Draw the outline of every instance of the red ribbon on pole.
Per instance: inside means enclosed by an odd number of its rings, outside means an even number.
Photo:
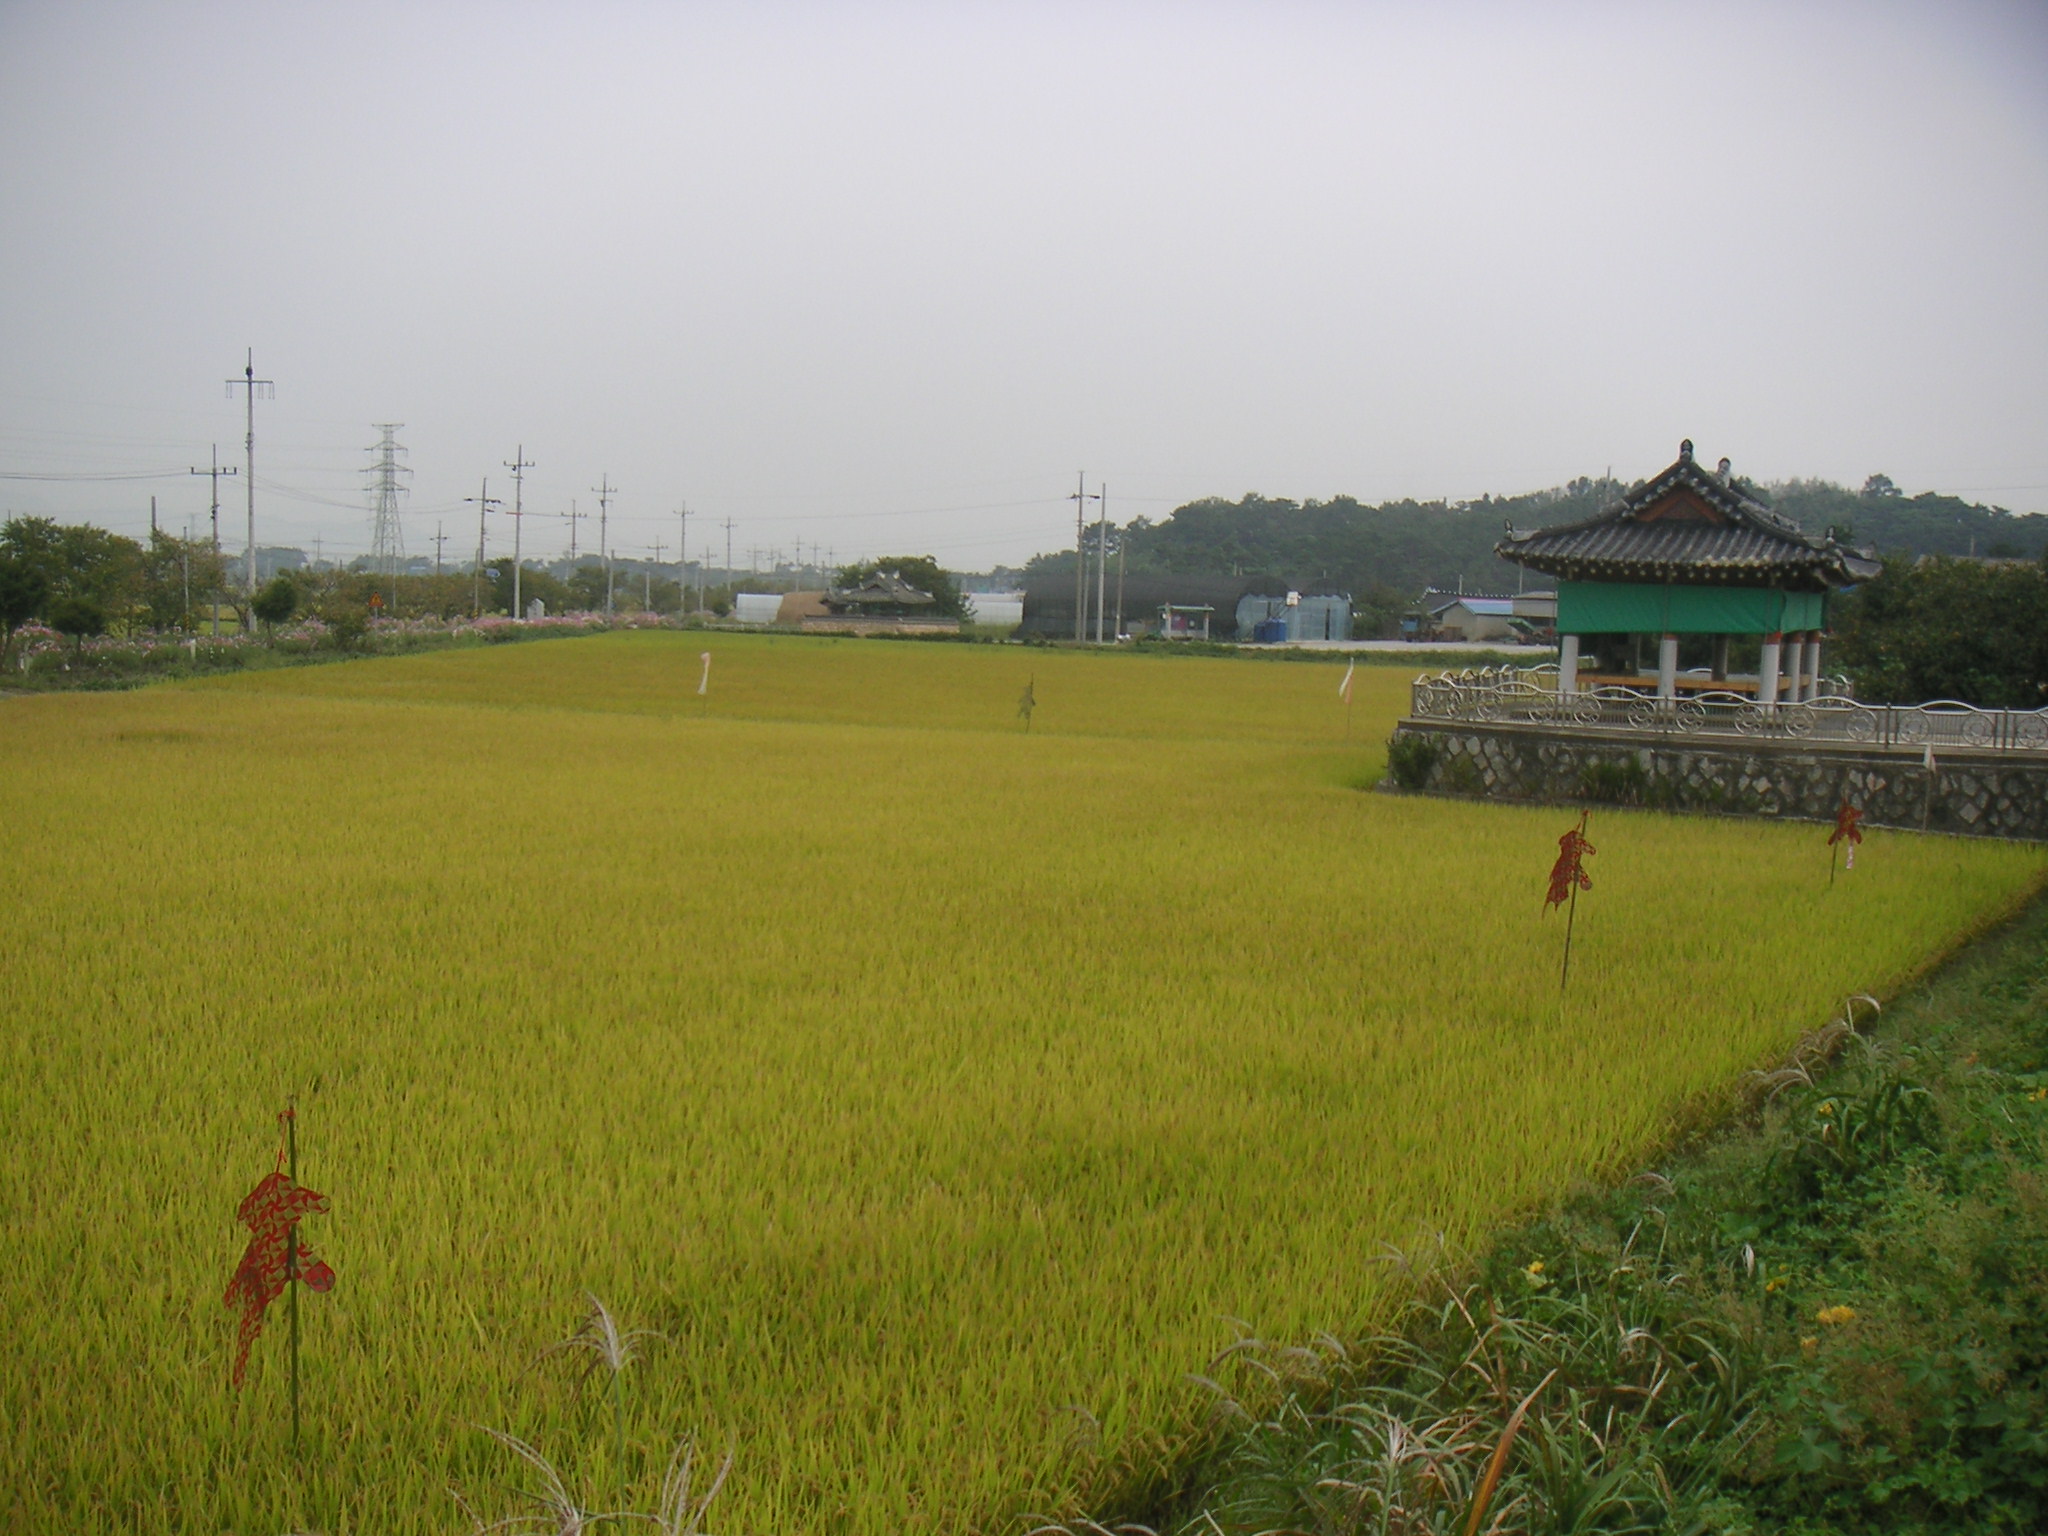
[[[1845,840],[1851,845],[1858,844],[1864,839],[1859,823],[1863,812],[1844,800],[1838,811],[1835,828],[1828,840],[1830,847]]]
[[[1582,813],[1580,824],[1559,837],[1560,853],[1550,873],[1545,909],[1564,904],[1578,889],[1590,889],[1592,882],[1583,865],[1583,857],[1597,852],[1585,835],[1586,813]]]
[[[335,1280],[335,1272],[302,1241],[294,1243],[298,1221],[307,1215],[329,1211],[329,1198],[295,1183],[283,1170],[284,1149],[281,1143],[277,1167],[256,1186],[237,1208],[237,1219],[253,1233],[223,1299],[225,1307],[241,1312],[232,1381],[237,1388],[242,1384],[251,1347],[262,1331],[266,1307],[283,1293],[293,1275],[317,1293],[330,1290]],[[292,1112],[288,1110],[280,1118],[281,1124]]]

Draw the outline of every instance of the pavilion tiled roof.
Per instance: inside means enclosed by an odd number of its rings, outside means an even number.
[[[1676,462],[1593,517],[1577,523],[1536,530],[1510,530],[1494,551],[1502,558],[1565,580],[1760,586],[1812,592],[1871,578],[1882,568],[1871,554],[1842,545],[1830,535],[1813,536],[1742,489],[1729,474],[1727,459],[1713,472],[1697,464],[1687,439]]]

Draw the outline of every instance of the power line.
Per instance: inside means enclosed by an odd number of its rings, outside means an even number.
[[[61,482],[102,482],[135,481],[175,478],[180,472],[174,470],[113,473],[83,472],[0,472],[0,479],[16,481]]]

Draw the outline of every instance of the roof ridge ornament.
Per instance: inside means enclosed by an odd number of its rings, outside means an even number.
[[[1694,455],[1694,443],[1689,437],[1681,440],[1679,451],[1679,462],[1684,463],[1690,463]]]

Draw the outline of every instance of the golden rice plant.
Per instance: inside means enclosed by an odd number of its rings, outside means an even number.
[[[1026,1509],[1060,1516],[1171,1459],[1211,1399],[1193,1380],[1242,1317],[1274,1342],[1356,1334],[1394,1301],[1380,1248],[1465,1239],[1578,1178],[1620,1168],[1860,991],[1882,995],[2039,886],[2037,849],[1873,832],[1853,875],[1826,889],[1825,828],[1601,812],[1567,999],[1555,988],[1558,924],[1539,910],[1562,813],[1368,794],[1407,675],[1363,667],[1347,743],[1335,667],[789,638],[640,634],[256,674],[219,683],[6,702],[0,763],[10,918],[0,933],[0,1219],[9,1241],[1,1276],[0,1445],[15,1525],[68,1532],[445,1532],[504,1502],[508,1437],[601,1486],[656,1504],[676,1444],[734,1447],[718,1528],[773,1533],[997,1531]],[[268,1155],[273,1114],[298,1095],[302,1177],[333,1199],[318,1239],[339,1283],[304,1309],[305,1451],[290,1457],[275,1338],[260,1342],[243,1393],[227,1389],[234,1204]],[[587,1292],[664,1337],[601,1422],[561,1373],[519,1369],[565,1332]],[[1014,711],[1028,673],[1039,705],[1028,736]]]

